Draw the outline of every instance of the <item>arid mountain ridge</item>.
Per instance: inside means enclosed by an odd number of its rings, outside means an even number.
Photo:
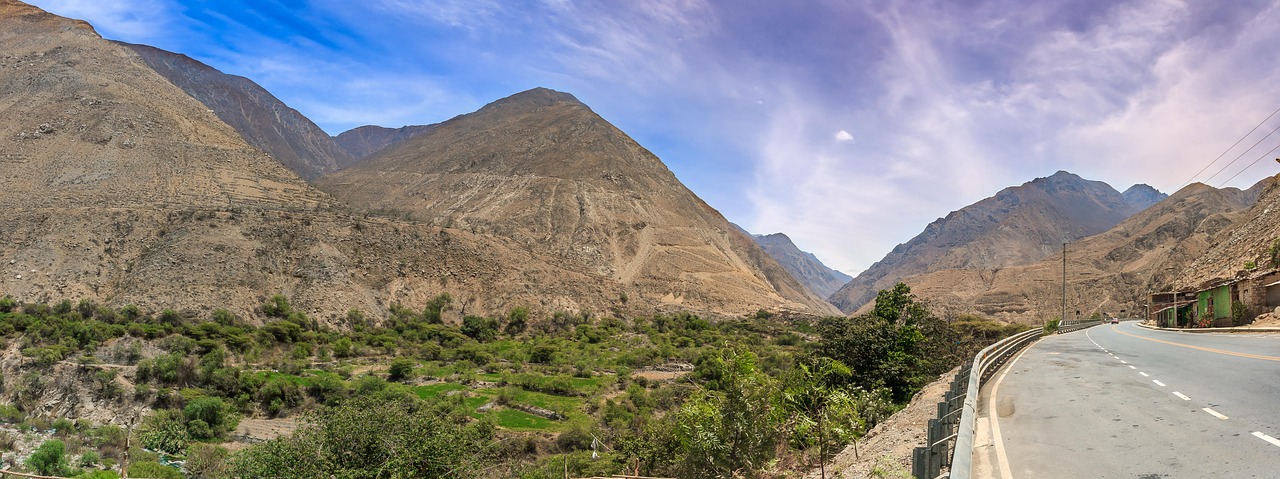
[[[929,224],[921,234],[896,248],[829,297],[829,301],[846,312],[856,311],[872,300],[877,292],[909,277],[944,270],[984,270],[1031,263],[1054,253],[1061,244],[1106,231],[1132,215],[1159,201],[1164,196],[1147,185],[1136,185],[1122,194],[1103,182],[1086,180],[1064,170],[1052,175],[1002,190],[995,195],[951,213]]]
[[[525,153],[591,134],[586,146],[605,145],[609,150],[590,155],[591,167],[566,160],[558,172],[546,165],[501,161],[455,149],[445,177],[460,187],[475,181],[512,182],[565,193],[523,198],[542,206],[500,232],[482,208],[439,210],[429,202],[390,214],[339,200],[313,187],[264,150],[291,150],[307,161],[292,167],[321,173],[346,160],[290,108],[268,108],[266,117],[284,120],[262,126],[261,103],[279,102],[245,82],[231,81],[165,55],[103,41],[86,23],[64,19],[13,0],[0,3],[0,94],[0,150],[5,164],[0,253],[0,291],[25,302],[87,298],[111,305],[136,304],[149,309],[172,308],[197,314],[221,306],[248,318],[266,295],[284,293],[314,317],[339,324],[349,308],[381,316],[393,302],[416,308],[440,292],[454,295],[457,313],[501,314],[513,306],[529,306],[539,315],[558,311],[630,314],[680,309],[715,315],[744,314],[763,309],[827,315],[835,310],[802,287],[745,235],[735,232],[721,216],[682,186],[658,159],[576,101],[550,104],[569,107],[570,127],[549,123],[528,127],[508,118],[558,92],[536,91],[503,100],[453,122],[434,142],[480,127],[469,119],[487,118],[510,127],[506,145],[533,144]],[[426,136],[438,129],[424,128],[357,135],[358,151],[413,150],[412,135]],[[207,83],[236,93],[206,105],[157,71],[191,81],[186,91]],[[231,110],[253,119],[258,135],[235,129]],[[392,154],[382,151],[370,164],[398,172]],[[333,161],[309,161],[314,151],[325,151]],[[426,192],[405,188],[406,200]],[[294,131],[312,131],[300,143]]]
[[[1214,251],[1222,249],[1224,233],[1257,224],[1249,219],[1264,203],[1259,197],[1274,189],[1275,178],[1267,178],[1247,190],[1231,188],[1218,189],[1197,183],[1188,186],[1166,199],[1136,214],[1105,232],[1071,242],[1067,247],[1066,311],[1068,320],[1098,314],[1136,313],[1145,306],[1148,293],[1165,291],[1204,276],[1204,269],[1194,265],[1215,256]],[[945,269],[902,278],[918,294],[943,310],[979,314],[1014,322],[1035,323],[1061,316],[1063,263],[1061,250],[1033,263],[997,268]]]

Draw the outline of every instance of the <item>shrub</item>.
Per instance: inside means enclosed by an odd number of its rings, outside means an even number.
[[[95,451],[90,450],[84,452],[75,463],[80,467],[90,467],[97,464],[101,461],[99,454]]]
[[[26,466],[36,471],[42,475],[48,475],[65,476],[70,474],[69,467],[65,454],[65,444],[59,440],[49,440],[41,444],[26,461]]]
[[[14,311],[17,306],[17,302],[10,296],[7,295],[0,299],[0,312],[8,313]]]
[[[408,379],[412,376],[415,363],[412,359],[402,357],[396,359],[391,362],[388,373],[388,381],[398,382]]]
[[[128,465],[127,477],[142,477],[156,479],[183,479],[181,472],[177,469],[172,467],[163,465],[155,461],[139,461]]]
[[[460,331],[464,334],[471,338],[481,342],[487,342],[494,339],[497,335],[497,321],[491,318],[475,316],[464,316]]]
[[[190,439],[181,415],[178,411],[161,409],[155,411],[145,419],[138,432],[138,436],[143,446],[152,450],[173,454],[178,454],[186,450]],[[139,477],[154,477],[158,478],[163,476],[149,476],[135,472],[131,465],[129,474]]]

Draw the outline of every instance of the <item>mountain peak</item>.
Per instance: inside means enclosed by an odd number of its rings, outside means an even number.
[[[587,106],[571,94],[542,87],[538,87],[529,90],[523,91],[495,101],[483,107],[480,111],[491,109],[518,106],[537,108],[551,106],[562,103],[569,103],[584,106]]]
[[[1159,191],[1150,185],[1144,184],[1136,184],[1123,191],[1122,196],[1126,202],[1139,209],[1144,209],[1153,205],[1168,197],[1168,195]]]
[[[87,32],[97,36],[96,30],[86,21],[61,17],[26,3],[15,0],[0,0],[0,18],[7,19],[18,19],[29,25],[52,27],[61,26],[65,29],[72,28]]]

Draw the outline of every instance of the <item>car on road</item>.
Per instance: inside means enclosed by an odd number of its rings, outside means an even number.
[[[1119,319],[1114,317],[1110,319],[1110,323],[1113,324],[1119,324]]]

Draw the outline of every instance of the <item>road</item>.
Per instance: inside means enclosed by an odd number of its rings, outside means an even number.
[[[1280,478],[1280,425],[1280,334],[1196,334],[1148,330],[1126,321],[1045,338],[1026,350],[1002,375],[995,376],[978,402],[978,430],[975,442],[975,477],[1018,478]]]

